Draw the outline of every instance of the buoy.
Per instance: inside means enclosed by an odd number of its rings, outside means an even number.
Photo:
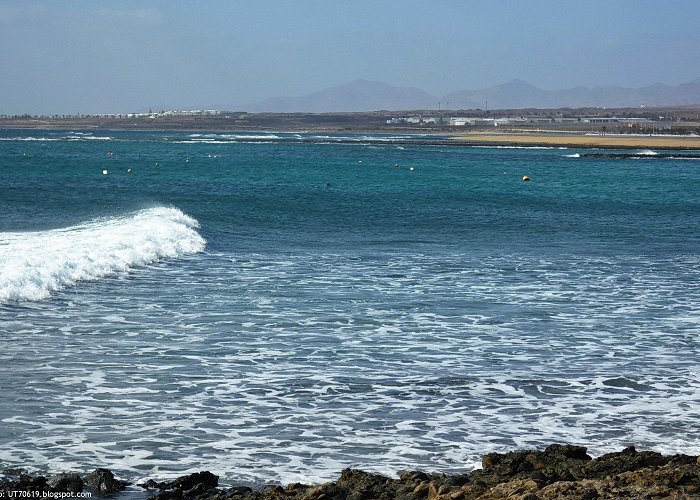
[[[130,168],[126,171],[129,173],[132,173],[133,172],[132,168]]]
[[[104,175],[108,175],[108,171],[105,169],[103,169],[102,174]]]
[[[107,156],[111,156],[114,154],[112,152],[108,152],[107,155]]]
[[[410,167],[410,169],[408,170],[413,171],[414,169],[414,167]]]
[[[400,166],[399,162],[398,164],[397,162],[394,166],[394,167],[399,168]]]
[[[523,176],[522,180],[525,182],[529,182],[530,180],[529,176],[525,175],[526,176]]]

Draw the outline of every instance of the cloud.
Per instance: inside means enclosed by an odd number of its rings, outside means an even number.
[[[98,15],[115,20],[126,20],[126,21],[145,26],[159,26],[164,24],[165,20],[165,16],[156,8],[149,8],[124,10],[108,8],[102,8],[97,11]]]

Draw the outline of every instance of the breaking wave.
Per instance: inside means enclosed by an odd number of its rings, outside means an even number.
[[[0,303],[26,301],[37,301],[49,298],[54,293],[83,281],[93,281],[148,265],[164,259],[174,259],[203,251],[206,242],[197,232],[198,222],[175,208],[158,207],[142,210],[119,217],[102,218],[66,228],[35,232],[18,232],[0,233]]]

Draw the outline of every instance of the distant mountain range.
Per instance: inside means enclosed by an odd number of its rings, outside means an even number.
[[[486,88],[453,92],[440,98],[415,87],[399,87],[379,82],[360,80],[296,97],[278,97],[231,108],[251,112],[362,112],[382,110],[396,111],[447,108],[454,110],[463,109],[485,109],[488,101],[488,109],[614,107],[657,107],[691,105],[700,105],[700,77],[690,82],[674,86],[659,83],[638,88],[607,86],[589,88],[584,86],[558,90],[547,90],[539,88],[523,80],[517,79],[498,85]]]

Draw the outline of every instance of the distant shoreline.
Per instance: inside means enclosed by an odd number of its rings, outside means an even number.
[[[240,126],[236,127],[198,126],[192,122],[183,127],[164,124],[152,124],[156,126],[113,126],[109,127],[84,121],[78,122],[28,120],[22,121],[0,122],[0,130],[42,130],[46,131],[69,130],[97,132],[122,131],[132,132],[153,131],[228,133],[282,132],[349,134],[400,134],[410,136],[432,136],[432,138],[415,142],[439,143],[443,145],[468,146],[556,147],[573,148],[644,149],[700,150],[700,135],[671,135],[615,134],[611,133],[599,134],[577,131],[506,130],[502,131],[480,130],[469,131],[446,129],[415,129],[399,127],[349,127],[345,128],[316,126],[290,126],[252,127]]]

